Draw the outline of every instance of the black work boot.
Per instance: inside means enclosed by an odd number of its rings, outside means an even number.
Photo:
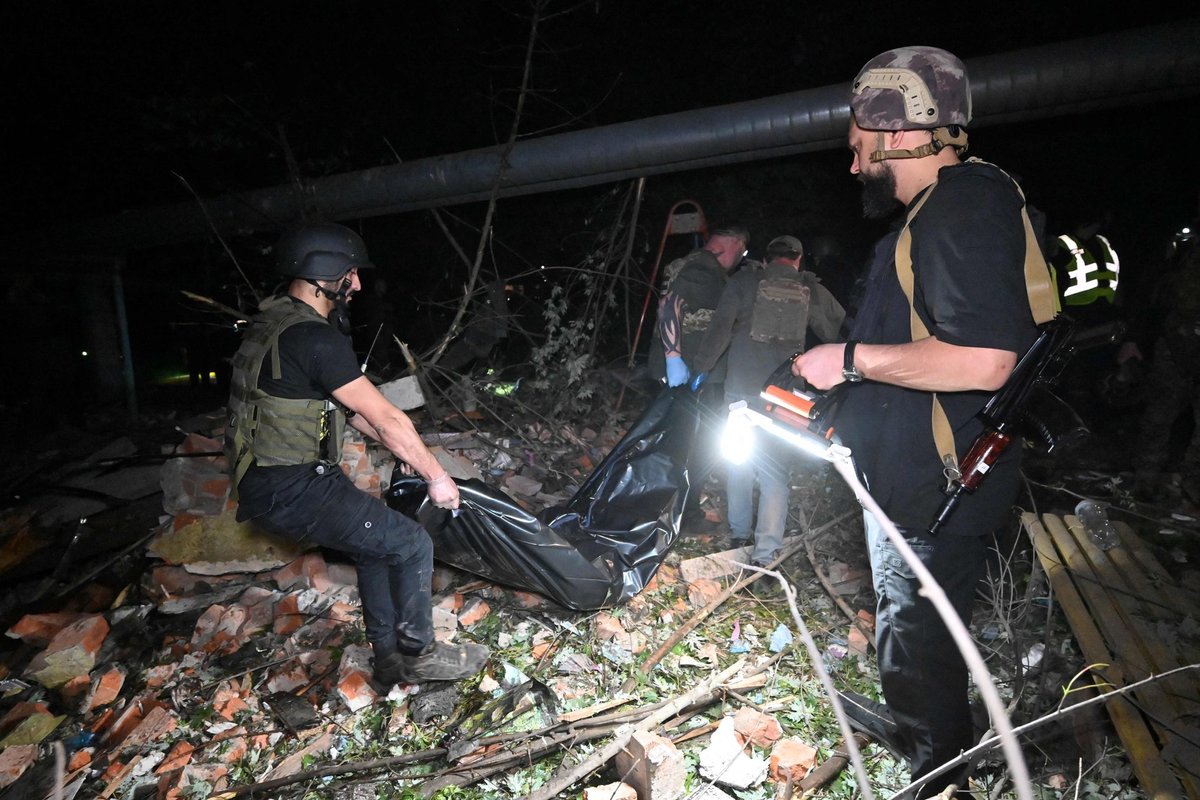
[[[480,671],[490,654],[489,649],[482,645],[471,643],[455,645],[435,641],[419,655],[411,655],[399,654],[401,665],[400,671],[403,681],[409,683],[419,683],[427,681],[453,681],[471,677]]]
[[[397,683],[414,684],[430,681],[452,681],[471,677],[481,670],[490,653],[486,646],[471,643],[455,645],[434,641],[420,655],[408,655],[401,653],[393,653],[372,661],[373,679],[378,686],[389,689]]]
[[[854,692],[838,692],[851,729],[866,735],[889,751],[899,761],[908,763],[907,748],[900,735],[898,727],[886,705]]]
[[[371,660],[372,670],[372,686],[381,694],[385,694],[390,691],[391,687],[404,681],[402,656],[397,651],[383,656],[377,656]]]

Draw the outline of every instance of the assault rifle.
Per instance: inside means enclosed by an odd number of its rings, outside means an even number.
[[[1030,424],[1051,448],[1054,444],[1051,433],[1030,410],[1037,395],[1049,394],[1048,388],[1058,380],[1064,368],[1077,351],[1120,342],[1126,329],[1119,321],[1077,331],[1071,318],[1061,315],[1040,326],[1040,334],[1019,360],[1003,387],[992,396],[977,415],[984,425],[983,431],[978,435],[947,486],[947,495],[929,528],[930,535],[935,535],[948,520],[964,494],[974,492],[1009,445],[1023,424]]]

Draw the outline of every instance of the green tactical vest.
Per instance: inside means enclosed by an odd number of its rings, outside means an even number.
[[[288,296],[277,296],[263,302],[232,361],[231,391],[225,441],[226,457],[232,471],[232,497],[237,500],[237,486],[252,463],[262,466],[296,465],[319,461],[329,457],[323,450],[323,445],[340,448],[345,421],[345,414],[330,400],[278,398],[258,389],[260,373],[266,358],[271,358],[272,378],[281,379],[281,367],[278,347],[280,335],[291,326],[306,321],[329,322],[306,304],[293,303]],[[340,453],[334,453],[333,460],[340,458]]]
[[[803,346],[807,330],[812,289],[809,284],[809,276],[794,270],[794,275],[761,279],[758,283],[751,319],[750,337],[753,341],[796,348]]]

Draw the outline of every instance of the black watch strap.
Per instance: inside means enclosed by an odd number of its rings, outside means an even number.
[[[856,347],[859,342],[856,340],[849,340],[844,347],[844,357],[842,374],[845,381],[853,383],[857,383],[863,381],[863,374],[854,366],[854,356]]]

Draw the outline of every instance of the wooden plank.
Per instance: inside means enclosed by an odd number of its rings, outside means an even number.
[[[1063,608],[1086,660],[1090,663],[1111,663],[1114,659],[1078,592],[1050,534],[1033,513],[1024,513],[1021,519],[1030,534],[1036,551],[1050,581],[1056,602]],[[1104,704],[1128,753],[1134,770],[1145,794],[1153,800],[1173,800],[1182,796],[1183,789],[1178,779],[1163,760],[1157,744],[1139,711],[1123,696],[1115,695]],[[1047,514],[1048,525],[1056,519]]]
[[[1123,547],[1105,552],[1096,547],[1074,517],[1066,517],[1067,523],[1052,515],[1045,515],[1043,520],[1070,578],[1113,657],[1111,668],[1099,672],[1115,684],[1121,685],[1159,674],[1180,666],[1176,659],[1147,622],[1149,616],[1140,596],[1136,576],[1131,576],[1129,559],[1123,570],[1108,556]],[[1149,717],[1151,729],[1161,744],[1162,758],[1173,767],[1188,796],[1200,799],[1200,745],[1200,732],[1180,713],[1184,705],[1177,700],[1183,684],[1164,680],[1146,684],[1131,693],[1131,701]],[[1191,684],[1191,675],[1178,676]]]
[[[1145,574],[1124,545],[1103,551],[1091,540],[1076,517],[1068,515],[1065,520],[1076,543],[1083,551],[1097,579],[1106,589],[1106,598],[1118,612],[1124,623],[1123,638],[1110,640],[1127,644],[1117,649],[1119,654],[1144,666],[1146,674],[1129,674],[1129,680],[1135,680],[1170,671],[1185,664],[1159,633],[1157,626],[1161,621],[1176,625],[1182,620],[1183,609],[1192,606],[1171,606],[1160,601],[1164,594],[1146,580]],[[1185,673],[1157,682],[1149,694],[1167,706],[1177,735],[1192,743],[1191,753],[1183,762],[1200,770],[1200,730],[1184,719],[1192,714],[1200,718],[1200,681],[1194,673]],[[1131,540],[1137,537],[1127,527],[1124,533]],[[1081,571],[1075,575],[1076,582],[1080,580]],[[1196,779],[1200,779],[1200,772],[1195,772]]]
[[[1123,542],[1131,559],[1137,563],[1147,577],[1147,583],[1155,587],[1175,611],[1200,607],[1200,593],[1176,583],[1174,579],[1152,554],[1141,539],[1124,522],[1116,522],[1116,528],[1121,533]]]

